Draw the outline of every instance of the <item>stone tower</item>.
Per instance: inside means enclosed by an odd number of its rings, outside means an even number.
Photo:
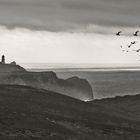
[[[5,56],[3,54],[2,57],[1,63],[4,64],[5,64]]]

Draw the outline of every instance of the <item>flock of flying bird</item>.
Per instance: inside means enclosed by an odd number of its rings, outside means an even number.
[[[128,48],[129,49],[134,45],[138,42],[137,41],[133,41],[129,43],[131,44],[127,45],[127,49],[127,50],[122,48],[125,48],[122,46],[120,46],[123,52],[129,52]],[[138,36],[138,34],[140,31],[137,30],[133,35],[134,36]],[[116,36],[120,36],[122,32],[123,31],[120,31],[116,33]],[[140,52],[140,49],[135,49],[137,50],[133,50],[131,51]]]

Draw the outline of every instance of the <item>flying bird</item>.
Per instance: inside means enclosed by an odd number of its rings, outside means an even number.
[[[132,35],[137,36],[138,36],[139,31],[137,31]]]
[[[120,31],[115,34],[118,36],[120,36],[120,33],[123,31]]]
[[[129,49],[132,45],[133,45],[137,43],[138,42],[134,41],[129,44],[131,45],[127,45]]]
[[[131,44],[126,46],[128,46],[129,49],[132,45],[133,44]]]
[[[133,51],[140,52],[140,49],[136,50]]]
[[[131,42],[131,44],[136,44],[137,42],[138,41],[135,41]]]
[[[122,50],[122,52],[130,52],[127,50]]]

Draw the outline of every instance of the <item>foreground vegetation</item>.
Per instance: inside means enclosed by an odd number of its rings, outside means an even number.
[[[99,101],[95,101],[86,103],[66,96],[49,91],[23,86],[0,85],[0,140],[63,140],[140,140],[140,121],[137,113],[130,110],[126,109],[128,104],[132,106],[136,109],[135,105],[139,106],[140,102],[139,94],[135,99],[135,96],[125,98],[123,97],[116,100],[121,100],[121,102],[113,99],[108,101],[103,100]],[[123,110],[120,103],[123,103]]]

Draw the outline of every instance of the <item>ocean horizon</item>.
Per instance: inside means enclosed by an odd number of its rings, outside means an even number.
[[[89,64],[81,63],[83,64],[79,63],[20,63],[21,66],[28,70],[39,71],[46,71],[50,70],[63,71],[140,71],[140,65],[138,64]]]

